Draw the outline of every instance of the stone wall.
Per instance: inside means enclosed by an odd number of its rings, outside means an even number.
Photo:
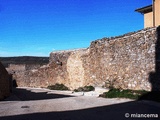
[[[14,71],[25,71],[26,70],[25,65],[26,64],[9,64],[7,68],[5,69],[10,73],[12,73]]]
[[[0,61],[0,100],[2,100],[8,96],[9,96],[10,92],[10,88],[9,84],[10,84],[9,80],[9,76],[8,73],[5,68]]]
[[[82,73],[84,74],[84,72],[82,64],[83,64],[80,57],[84,54],[85,54],[87,49],[80,49],[78,50],[72,50],[66,51],[52,52],[50,55],[50,63],[47,65],[42,66],[37,69],[28,70],[24,71],[16,71],[13,77],[17,82],[18,86],[22,86],[39,87],[44,87],[57,83],[62,83],[71,88],[72,89],[82,86],[83,86],[82,80],[83,82],[84,80]],[[73,62],[75,63],[72,63]]]
[[[149,76],[150,72],[154,72],[155,70],[155,53],[156,33],[155,28],[151,28],[151,29],[142,30],[138,32],[127,34],[126,35],[115,38],[109,38],[111,39],[105,38],[97,41],[93,41],[91,44],[90,49],[89,59],[87,59],[89,63],[86,67],[90,73],[86,74],[87,78],[91,78],[91,81],[98,85],[102,83],[103,82],[109,86],[112,85],[115,87],[119,88],[128,89],[141,89],[150,90],[151,88],[149,81]]]
[[[7,68],[6,68],[9,73],[16,72],[29,71],[27,70],[37,69],[41,67],[42,66],[44,65],[38,64],[9,64]]]
[[[45,87],[52,84],[58,83],[62,83],[69,87],[70,89],[74,89],[86,85],[115,87],[119,88],[128,89],[140,89],[151,90],[152,85],[149,81],[150,73],[156,73],[156,57],[155,53],[156,53],[155,49],[157,40],[157,35],[156,28],[150,28],[148,29],[140,30],[140,31],[127,34],[118,37],[110,38],[105,38],[97,40],[92,42],[89,48],[83,49],[64,51],[51,52],[50,57],[50,62],[48,65],[35,69],[17,73],[15,78],[17,81],[18,85],[22,86],[41,87]]]

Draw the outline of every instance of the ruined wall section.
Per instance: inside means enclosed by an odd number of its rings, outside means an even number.
[[[128,34],[115,38],[106,38],[92,42],[90,48],[90,53],[88,58],[88,62],[89,64],[85,67],[91,72],[86,74],[86,75],[88,79],[91,78],[90,81],[98,85],[108,84],[108,86],[109,86],[113,85],[114,87],[126,89],[141,89],[150,90],[151,86],[149,82],[149,75],[150,73],[155,71],[155,44],[157,39],[156,38],[156,28],[151,28]]]
[[[52,73],[48,73],[52,76],[52,80],[49,81],[56,81],[56,83],[60,83],[64,84],[70,88],[70,89],[74,89],[86,85],[84,64],[86,63],[84,61],[86,60],[89,53],[89,50],[87,49],[75,49],[77,50],[60,51],[56,52],[52,52],[50,55],[50,66],[53,65],[55,65],[52,67],[49,68],[55,71]],[[50,84],[52,83],[50,82],[49,82]],[[53,67],[55,66],[56,66],[57,67]],[[51,71],[50,69],[49,71]],[[53,76],[54,74],[54,78]]]
[[[26,69],[26,68],[25,64],[9,64],[7,68],[6,69],[9,73],[21,71],[25,71]]]
[[[82,52],[81,50],[71,53],[69,57],[67,57],[67,62],[62,63],[67,66],[65,71],[67,71],[68,75],[66,81],[72,81],[68,84],[67,85],[73,88],[77,88],[79,86],[91,85],[98,86],[104,86],[120,88],[127,89],[133,89],[137,90],[140,89],[151,90],[151,85],[149,81],[149,77],[151,72],[155,72],[155,46],[157,38],[156,28],[145,29],[140,31],[127,34],[118,37],[112,38],[105,38],[97,40],[92,42],[89,48]],[[52,57],[58,53],[51,53],[50,62],[55,57]],[[63,51],[60,55],[56,55],[59,56],[61,62],[61,55],[65,55],[67,51]],[[61,83],[66,84],[65,81]]]
[[[82,56],[87,53],[87,49],[77,49],[79,50],[74,50],[62,51],[52,52],[50,55],[50,63],[47,65],[42,66],[37,69],[28,70],[24,71],[18,72],[14,75],[14,79],[16,79],[18,86],[22,86],[39,87],[47,87],[48,85],[52,85],[57,83],[61,83],[66,85],[67,86],[71,89],[74,89],[80,87],[84,85],[84,73]]]
[[[64,51],[58,51],[50,53],[50,63],[37,69],[27,70],[21,73],[17,73],[15,78],[19,86],[42,87],[46,87],[53,84],[58,83],[62,83],[69,87],[70,89],[74,89],[86,85],[115,87],[119,88],[128,89],[140,89],[151,90],[151,85],[149,81],[149,77],[151,72],[155,72],[155,48],[157,37],[156,28],[151,28],[147,29],[141,30],[140,31],[127,34],[118,37],[112,38],[105,38],[97,40],[92,42],[89,48],[85,49],[72,50]]]

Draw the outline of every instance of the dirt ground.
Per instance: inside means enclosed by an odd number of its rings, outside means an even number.
[[[0,120],[123,120],[128,119],[126,120],[135,119],[135,120],[142,119],[149,120],[156,119],[160,119],[160,103],[153,102],[149,101],[135,101],[128,99],[117,99],[119,98],[112,99],[108,99],[102,98],[95,96],[84,96],[84,94],[80,93],[79,94],[75,94],[70,91],[54,91],[45,89],[35,88],[16,88],[18,89],[14,89],[12,95],[4,101],[0,101]]]

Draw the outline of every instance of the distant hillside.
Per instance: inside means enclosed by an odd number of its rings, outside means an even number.
[[[0,57],[0,60],[5,67],[6,67],[10,64],[43,64],[41,65],[49,63],[49,57],[39,57],[25,56],[21,56],[19,57]]]

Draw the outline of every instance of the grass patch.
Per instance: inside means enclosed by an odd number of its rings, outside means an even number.
[[[79,88],[74,90],[74,92],[85,92],[94,91],[96,89],[92,86],[85,86],[83,87],[79,87]]]
[[[60,84],[56,83],[55,85],[51,85],[47,87],[48,89],[53,90],[69,90],[69,88],[62,84]]]
[[[128,89],[126,90],[122,90],[114,88],[111,89],[107,92],[104,93],[100,95],[100,97],[109,98],[126,98],[133,99],[137,99],[144,94],[145,94],[148,92],[144,90],[132,90]]]

